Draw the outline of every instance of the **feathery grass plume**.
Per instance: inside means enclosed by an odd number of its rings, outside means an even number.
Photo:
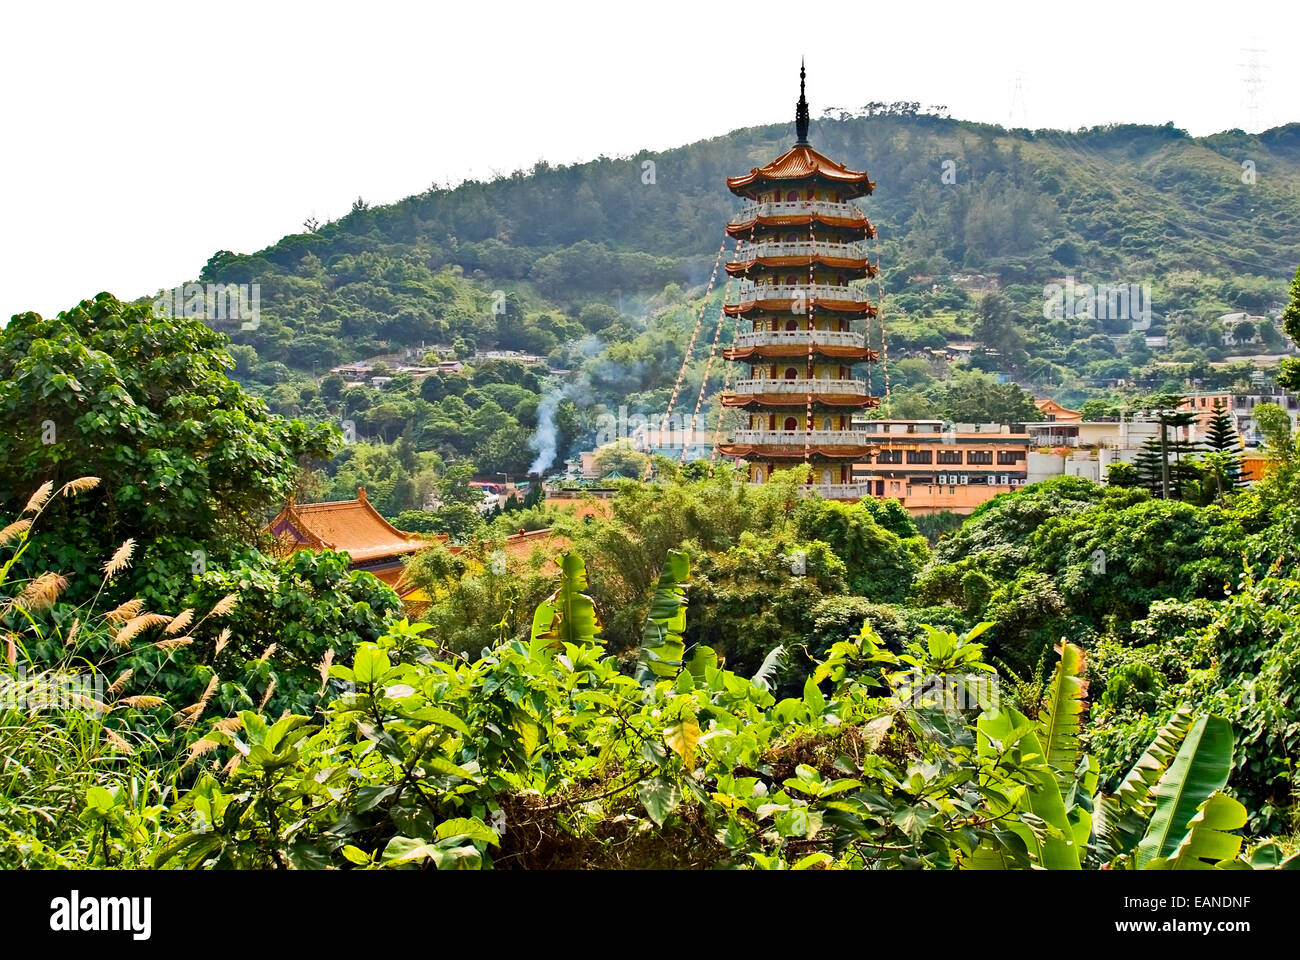
[[[45,481],[30,498],[23,512],[26,513],[34,513],[39,511],[44,505],[51,495],[53,488],[53,481]]]
[[[143,599],[132,599],[123,603],[103,616],[108,623],[124,623],[139,615],[143,608]]]
[[[112,696],[116,696],[122,692],[133,675],[133,669],[125,669],[113,682],[108,689],[108,694]]]
[[[178,725],[183,728],[193,727],[202,714],[219,685],[219,678],[214,672],[198,702],[180,710],[176,714]],[[174,641],[161,641],[165,643]]]
[[[258,659],[261,661],[266,661],[271,657],[277,648],[277,644],[273,642],[266,647]]]
[[[225,718],[214,723],[214,729],[226,735],[230,736],[242,729],[243,725],[242,720],[237,717]]]
[[[31,519],[24,518],[11,523],[0,530],[0,546],[4,546],[17,537],[29,530],[31,526]]]
[[[105,738],[110,748],[116,751],[121,752],[129,756],[135,754],[135,749],[122,737],[112,730],[105,728]]]
[[[157,641],[152,644],[153,647],[169,653],[175,650],[191,645],[194,641],[191,635],[177,638],[169,638]]]
[[[189,755],[186,765],[203,756],[216,750],[220,746],[216,741],[204,739],[200,739],[189,745],[188,749]]]
[[[200,706],[205,708],[218,687],[219,681],[219,677],[214,673],[209,680],[199,701]]]
[[[92,476],[85,476],[70,481],[64,484],[59,493],[63,496],[67,497],[80,494],[92,490],[97,487],[100,482],[100,478]]]
[[[81,694],[72,694],[70,697],[70,703],[78,709],[87,712],[93,712],[105,714],[111,711],[112,707],[100,701],[96,700],[92,697]]]
[[[146,710],[155,708],[159,706],[165,705],[165,700],[161,697],[150,695],[137,695],[124,698],[117,702],[129,708]]]
[[[187,608],[175,617],[165,629],[164,633],[170,636],[180,633],[186,629],[193,620],[194,612],[193,608]]]
[[[258,706],[259,711],[264,709],[272,696],[276,686],[276,679],[273,677],[268,685],[266,690]]]
[[[129,563],[135,547],[135,538],[129,538],[122,543],[109,560],[103,564],[102,569],[107,579],[111,579],[123,570]]]
[[[65,642],[65,647],[72,646],[79,631],[81,624],[79,617],[74,617],[73,622],[68,632]]]
[[[114,642],[119,646],[126,647],[134,637],[144,630],[157,625],[169,623],[171,618],[158,614],[144,613],[130,619],[118,632],[114,637]]]
[[[230,628],[223,628],[220,633],[215,643],[214,655],[219,655],[228,643],[231,635]]]
[[[327,687],[330,668],[333,662],[334,656],[334,650],[331,646],[327,650],[319,666],[319,672],[322,682],[319,692],[323,693]]]
[[[48,572],[41,574],[31,581],[27,585],[15,601],[15,605],[30,612],[45,609],[52,606],[67,584],[66,578],[56,573]]]
[[[237,604],[238,598],[238,594],[228,594],[218,601],[210,611],[209,616],[217,617],[221,617],[225,616],[231,612]]]
[[[221,772],[223,776],[227,778],[237,770],[243,759],[241,754],[235,753],[227,763]]]
[[[172,719],[176,722],[179,727],[186,729],[192,727],[197,720],[203,708],[203,704],[199,703],[195,703],[179,710],[174,713]]]

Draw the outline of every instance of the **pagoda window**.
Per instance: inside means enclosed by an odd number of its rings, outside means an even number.
[[[792,417],[787,417],[784,422],[784,430],[792,432],[798,429],[798,424],[796,418]]]
[[[833,481],[833,473],[829,468],[822,471],[822,483],[829,486]]]
[[[791,367],[785,370],[784,377],[787,380],[794,380],[798,378],[798,369]]]
[[[822,421],[822,430],[829,431],[833,429],[832,420],[830,417],[824,417]]]
[[[761,466],[754,469],[754,480],[758,483],[763,483],[765,478],[763,469]]]
[[[794,202],[799,199],[797,190],[789,190],[785,199],[789,202]]]
[[[798,321],[795,319],[791,319],[786,322],[785,329],[788,331],[796,331],[798,328]]]

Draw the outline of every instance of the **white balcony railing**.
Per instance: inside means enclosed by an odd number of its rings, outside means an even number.
[[[745,347],[783,345],[805,345],[809,343],[810,334],[809,330],[780,330],[776,331],[746,331],[736,334],[735,347]],[[865,335],[857,332],[843,331],[812,330],[811,341],[813,345],[865,348]]]
[[[824,483],[803,485],[798,488],[799,495],[804,496],[816,493],[827,499],[847,500],[851,499],[856,500],[873,495],[870,482],[860,482],[858,483]],[[764,484],[751,482],[750,486],[761,486]]]
[[[743,304],[761,300],[799,300],[867,302],[867,295],[865,289],[858,285],[801,284],[755,284],[751,281],[745,281],[740,285],[735,303]]]
[[[757,217],[781,217],[817,215],[821,216],[865,221],[865,215],[855,204],[816,200],[798,200],[800,201],[752,202],[746,203],[731,220],[732,224],[745,223]]]
[[[738,430],[733,433],[732,442],[741,443],[791,445],[800,445],[809,441],[809,433],[805,430]],[[844,430],[828,430],[816,429],[811,432],[811,443],[818,445],[860,445],[870,443],[873,437],[864,431]]]
[[[804,496],[814,492],[827,499],[860,499],[872,495],[871,485],[865,482],[860,483],[848,483],[816,484],[806,485],[801,488],[801,492]]]
[[[771,394],[816,395],[835,394],[866,395],[865,381],[849,379],[797,379],[755,378],[738,380],[733,388],[736,393],[747,394]]]
[[[860,242],[846,243],[833,243],[825,241],[806,241],[786,242],[766,241],[757,243],[744,242],[740,244],[731,259],[731,263],[743,263],[758,257],[770,258],[819,256],[828,258],[851,259],[865,259],[869,256],[866,244]]]

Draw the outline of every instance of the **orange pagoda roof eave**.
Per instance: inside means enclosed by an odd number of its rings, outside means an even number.
[[[809,396],[805,393],[748,394],[728,393],[723,395],[722,402],[724,406],[735,407],[753,406],[779,408],[785,407],[796,408],[805,408]],[[813,394],[813,406],[874,408],[880,404],[880,397],[857,394]]]
[[[794,267],[808,267],[811,260],[833,269],[844,269],[865,272],[867,276],[875,276],[877,269],[865,258],[852,259],[829,257],[818,254],[809,256],[781,257],[758,257],[743,261],[730,261],[725,266],[727,272],[733,275],[746,273],[756,265],[779,268]]]
[[[804,445],[794,444],[781,444],[767,445],[731,443],[718,444],[718,449],[723,455],[737,457],[753,457],[757,459],[779,459],[802,460],[806,454],[831,459],[860,459],[870,453],[870,448],[864,445],[850,445],[838,446],[822,444],[815,444],[805,451]]]
[[[782,227],[807,225],[812,220],[830,227],[864,230],[864,238],[875,238],[875,231],[865,216],[858,218],[837,217],[815,213],[783,216],[759,216],[745,221],[729,223],[726,229],[730,236],[744,236],[757,225]]]
[[[743,360],[752,357],[763,357],[782,358],[807,356],[808,346],[797,344],[778,344],[729,349],[722,351],[726,360]],[[813,345],[812,350],[814,354],[837,359],[848,359],[857,362],[873,362],[879,359],[878,351],[848,346],[822,345]]]
[[[781,300],[756,300],[741,304],[723,304],[723,310],[729,316],[739,316],[757,309],[778,313],[789,314],[794,301],[788,298]],[[811,304],[814,308],[834,311],[838,313],[848,313],[873,317],[877,315],[876,307],[865,301],[837,301],[817,299]]]
[[[795,146],[784,154],[762,167],[752,168],[748,174],[727,178],[727,186],[734,193],[749,197],[759,184],[776,181],[782,182],[797,181],[819,178],[837,186],[849,189],[850,198],[870,194],[875,186],[865,171],[854,171],[826,157],[806,144]]]

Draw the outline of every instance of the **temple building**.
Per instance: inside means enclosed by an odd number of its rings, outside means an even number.
[[[403,580],[404,562],[409,556],[428,546],[429,542],[416,534],[399,531],[386,521],[369,501],[364,487],[360,487],[354,500],[301,504],[291,499],[267,528],[275,539],[278,552],[287,555],[301,549],[347,552],[351,558],[351,569],[369,572],[394,589],[408,604],[417,599],[414,588]]]
[[[874,237],[873,227],[852,200],[871,194],[874,186],[866,172],[849,169],[814,150],[808,142],[809,114],[801,65],[801,91],[796,111],[796,141],[792,149],[761,168],[727,179],[727,188],[747,202],[726,228],[737,246],[726,271],[740,282],[738,292],[724,304],[724,311],[740,323],[734,344],[724,355],[749,366],[748,374],[722,396],[723,405],[744,410],[748,420],[718,450],[747,463],[750,482],[765,483],[773,471],[808,462],[814,488],[830,499],[857,499],[874,491],[853,479],[853,464],[868,457],[871,439],[852,423],[855,415],[880,403],[854,374],[854,365],[878,359],[867,345],[865,331],[854,331],[853,324],[873,317],[877,309],[868,301],[863,282],[876,274],[865,241]]]

